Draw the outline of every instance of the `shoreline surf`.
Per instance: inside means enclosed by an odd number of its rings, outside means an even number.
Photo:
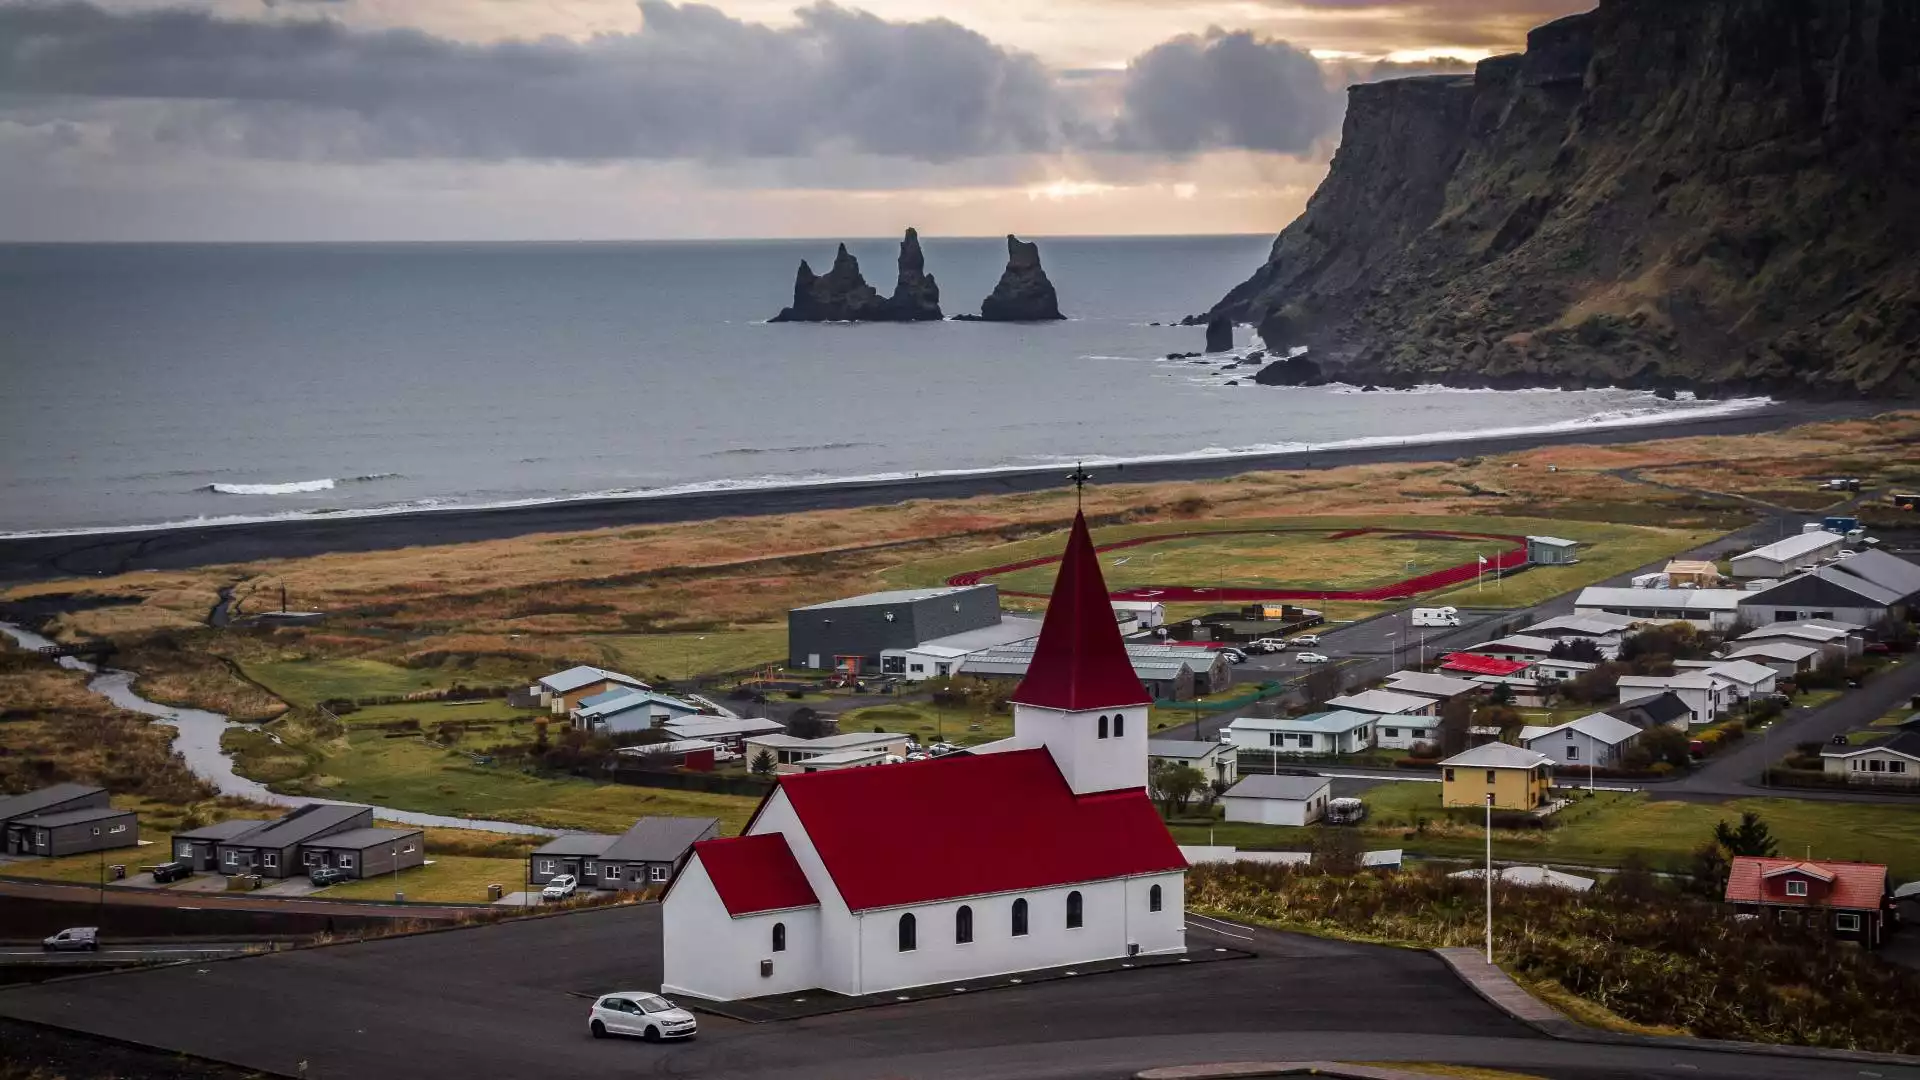
[[[1005,469],[873,479],[840,479],[809,484],[544,500],[511,506],[455,507],[369,514],[349,512],[252,520],[0,537],[0,581],[16,582],[211,565],[497,539],[530,534],[855,507],[920,499],[941,499],[1042,490],[1062,486],[1059,463]],[[1471,434],[1439,441],[1426,435],[1340,448],[1331,447],[1103,463],[1089,458],[1087,464],[1104,482],[1143,483],[1214,479],[1268,469],[1322,469],[1355,464],[1435,460],[1547,446],[1629,442],[1657,438],[1750,434],[1812,421],[1872,415],[1883,407],[1865,402],[1777,402],[1707,415],[1683,415],[1659,422],[1588,424],[1543,431]]]

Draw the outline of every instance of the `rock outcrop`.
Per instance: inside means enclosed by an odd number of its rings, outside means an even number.
[[[916,230],[908,227],[900,247],[897,282],[892,296],[884,299],[864,279],[856,260],[841,243],[831,270],[825,276],[816,276],[807,262],[802,259],[796,275],[793,304],[773,317],[770,322],[817,321],[929,321],[941,319],[938,286],[932,275],[927,274]]]
[[[1006,269],[991,295],[982,302],[979,319],[986,321],[1035,321],[1063,319],[1054,288],[1041,265],[1036,244],[1008,235],[1007,242],[1009,255]]]
[[[1205,351],[1211,353],[1230,351],[1233,347],[1233,324],[1230,318],[1223,314],[1214,316],[1207,324]]]
[[[1308,345],[1316,371],[1282,360],[1261,383],[1324,377],[1390,387],[1414,384],[1680,387],[1804,395],[1909,395],[1920,393],[1920,6],[1905,0],[1601,0],[1598,9],[1535,28],[1524,53],[1482,60],[1472,76],[1434,76],[1352,86],[1340,150],[1304,213],[1279,236],[1266,263],[1208,314],[1254,324],[1271,350]]]

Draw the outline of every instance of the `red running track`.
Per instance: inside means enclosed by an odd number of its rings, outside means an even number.
[[[1477,560],[1406,579],[1395,583],[1362,590],[1325,590],[1274,588],[1221,588],[1174,586],[1150,586],[1110,592],[1112,599],[1169,602],[1241,602],[1320,599],[1375,601],[1403,599],[1470,581],[1481,571]],[[1366,527],[1334,532],[1327,539],[1340,540],[1371,534],[1401,535],[1437,539],[1491,539],[1517,544],[1488,560],[1488,570],[1516,568],[1527,563],[1525,536],[1433,530],[1415,530]],[[1291,531],[1317,532],[1321,529],[1249,529],[1245,530],[1206,530],[1142,536],[1095,547],[1102,553],[1165,540],[1197,536],[1254,535]],[[949,585],[962,586],[978,584],[986,578],[1059,562],[1058,554],[954,575],[946,580]],[[1039,593],[1006,591],[1007,596],[1045,597]]]

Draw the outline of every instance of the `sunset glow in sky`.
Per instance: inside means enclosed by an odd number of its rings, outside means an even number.
[[[929,234],[1273,232],[1300,211],[1336,146],[1348,83],[1468,67],[1473,60],[1522,47],[1529,27],[1592,5],[1586,0],[863,0],[856,6],[737,0],[706,5],[659,0],[0,0],[0,239],[563,239],[883,235],[913,223]]]

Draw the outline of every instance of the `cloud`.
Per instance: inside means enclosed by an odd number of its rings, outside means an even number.
[[[0,5],[0,96],[178,101],[187,120],[176,134],[260,154],[340,160],[420,157],[585,160],[729,159],[802,155],[830,148],[935,161],[989,154],[1045,151],[1062,143],[1064,121],[1050,76],[1033,56],[1004,49],[949,20],[895,23],[823,2],[797,11],[797,24],[777,29],[732,19],[712,7],[640,0],[644,29],[576,42],[555,38],[472,45],[406,29],[358,31],[325,19],[242,21],[184,9],[114,13],[83,3]]]
[[[1211,149],[1230,148],[1302,154],[1337,127],[1344,101],[1329,84],[1324,69],[1308,54],[1283,41],[1258,38],[1250,32],[1226,32],[1215,27],[1202,36],[1186,35],[1155,46],[1129,65],[1117,142],[1126,148],[1184,155]]]

